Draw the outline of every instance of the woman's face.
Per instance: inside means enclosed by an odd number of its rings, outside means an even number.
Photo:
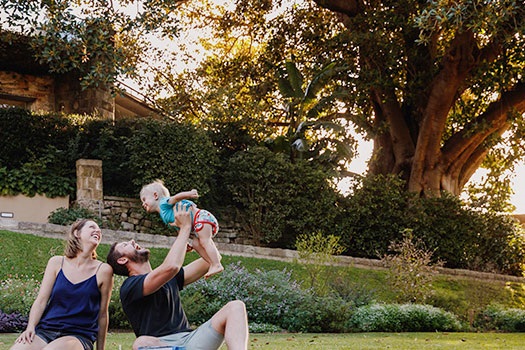
[[[80,228],[79,233],[79,237],[84,245],[88,244],[94,245],[96,248],[100,242],[102,237],[101,230],[96,222],[89,220]]]

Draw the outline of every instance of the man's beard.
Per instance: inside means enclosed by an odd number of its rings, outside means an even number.
[[[149,261],[150,251],[147,249],[146,249],[139,250],[135,250],[133,255],[128,257],[131,261],[138,263],[144,263]]]

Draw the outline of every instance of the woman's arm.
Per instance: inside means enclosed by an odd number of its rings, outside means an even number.
[[[59,270],[60,270],[63,257],[61,256],[55,256],[50,258],[47,264],[39,292],[30,310],[28,322],[26,329],[16,340],[15,342],[24,343],[30,343],[33,341],[35,334],[35,328],[41,318],[49,299]]]
[[[101,266],[97,275],[97,280],[101,282],[99,286],[101,294],[100,308],[98,320],[98,331],[96,345],[96,350],[105,350],[105,345],[109,322],[109,316],[108,309],[114,282],[113,275],[113,271],[111,267],[104,262],[102,266]]]

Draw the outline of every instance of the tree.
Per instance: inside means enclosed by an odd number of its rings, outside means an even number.
[[[134,76],[137,67],[148,61],[148,56],[154,37],[174,37],[179,30],[178,23],[177,10],[184,0],[122,0],[118,1],[104,0],[62,0],[58,1],[8,0],[0,0],[0,29],[2,29],[2,40],[11,41],[14,35],[23,35],[31,37],[31,43],[38,60],[49,65],[51,72],[66,73],[74,70],[80,72],[82,86],[95,85],[106,85],[112,87],[117,78],[126,75]]]
[[[272,123],[286,128],[284,134],[266,142],[273,150],[289,153],[292,161],[297,157],[309,160],[314,159],[322,163],[329,164],[329,168],[333,168],[338,165],[342,166],[354,156],[355,141],[349,133],[347,128],[338,120],[337,105],[340,98],[348,93],[345,89],[335,86],[329,86],[334,84],[331,78],[339,71],[344,69],[344,65],[338,65],[336,61],[330,63],[314,74],[311,80],[306,82],[294,61],[286,61],[283,67],[277,67],[279,91],[285,100],[285,122]]]
[[[193,121],[223,135],[231,129],[234,133],[226,136],[230,147],[237,139],[237,150],[250,145],[236,136],[248,134],[252,136],[254,142],[263,143],[274,151],[288,153],[292,160],[296,157],[322,162],[330,171],[334,169],[343,170],[354,153],[355,141],[351,136],[348,121],[337,112],[342,100],[348,93],[339,81],[345,66],[340,55],[324,54],[313,40],[298,38],[293,40],[286,35],[295,27],[286,22],[289,15],[297,25],[305,20],[305,14],[308,19],[300,31],[308,31],[309,23],[320,23],[314,27],[327,31],[322,35],[330,37],[329,33],[333,26],[328,24],[326,15],[318,13],[308,14],[310,7],[302,5],[298,9],[280,8],[280,2],[263,1],[255,3],[248,1],[238,1],[233,8],[225,4],[209,4],[205,2],[193,2],[184,7],[184,31],[202,31],[204,23],[209,30],[199,37],[200,45],[206,49],[196,68],[177,72],[172,62],[185,61],[190,54],[187,47],[169,57],[169,62],[157,70],[157,87],[168,91],[168,98],[157,101],[162,109],[171,111],[171,118]],[[302,53],[303,44],[297,41],[307,42],[316,49],[315,53]],[[281,13],[273,19],[267,19],[270,14]],[[298,48],[295,52],[290,47]]]
[[[428,1],[411,0],[362,2],[358,0],[314,0],[321,8],[330,10],[344,26],[348,45],[354,48],[355,55],[346,57],[356,63],[358,69],[347,73],[356,75],[354,105],[349,108],[349,113],[356,113],[374,140],[374,153],[369,165],[371,174],[398,174],[407,180],[409,190],[423,195],[427,193],[438,194],[442,189],[457,195],[490,153],[489,161],[498,163],[504,160],[490,151],[502,145],[510,146],[504,158],[518,159],[523,157],[523,116],[525,112],[525,83],[523,74],[525,66],[525,2],[505,0],[488,1],[470,0],[453,2],[444,0]]]

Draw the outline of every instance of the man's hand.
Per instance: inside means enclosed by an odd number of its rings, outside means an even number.
[[[190,203],[178,202],[174,206],[175,225],[179,227],[180,229],[187,228],[191,229],[192,222],[191,221],[191,209],[192,205]]]

